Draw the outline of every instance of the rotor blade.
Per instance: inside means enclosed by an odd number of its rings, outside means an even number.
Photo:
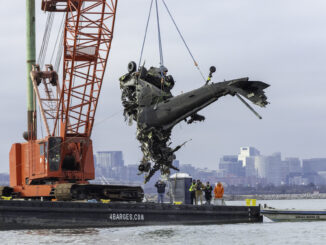
[[[240,100],[241,101],[256,115],[259,119],[262,119],[262,117],[248,104],[241,96],[236,93],[236,95]]]

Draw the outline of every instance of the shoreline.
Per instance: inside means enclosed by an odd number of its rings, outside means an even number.
[[[326,199],[326,193],[303,193],[301,194],[260,194],[240,195],[235,195],[225,194],[223,198],[224,198],[225,201],[243,201],[247,199],[266,200],[286,200],[307,199]],[[157,194],[145,194],[147,203],[148,202],[157,202]],[[164,198],[165,201],[169,201],[170,197],[166,194]]]
[[[239,201],[247,199],[266,200],[286,200],[305,199],[326,199],[326,193],[304,193],[302,194],[267,194],[247,195],[224,195],[224,200],[229,201]]]

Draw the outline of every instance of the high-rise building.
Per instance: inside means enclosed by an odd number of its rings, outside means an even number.
[[[256,156],[255,159],[255,168],[257,171],[257,177],[260,178],[266,179],[269,173],[270,159],[270,157],[266,156]]]
[[[317,184],[324,185],[326,184],[326,171],[318,171],[318,174],[320,177],[319,181],[321,181]]]
[[[242,147],[240,148],[240,152],[238,156],[238,160],[243,162],[243,166],[246,166],[246,160],[248,157],[252,157],[259,156],[260,154],[259,150],[255,149],[257,148],[252,147],[248,146],[250,147]]]
[[[326,158],[315,158],[311,159],[303,159],[302,161],[302,165],[303,173],[306,174],[314,174],[320,171],[326,171]]]
[[[245,169],[242,165],[242,161],[239,161],[237,155],[226,155],[221,158],[219,162],[219,170],[221,170],[225,173],[224,174],[225,177],[230,176],[234,176],[243,177],[245,174]]]
[[[284,161],[287,162],[288,166],[288,170],[289,174],[291,174],[302,173],[301,162],[299,158],[292,157],[290,158],[288,157],[287,159],[286,157]]]
[[[286,177],[288,174],[288,163],[284,161],[281,160],[281,154],[279,153],[275,153],[270,156],[256,156],[255,159],[255,168],[257,172],[257,177],[265,179],[265,183],[268,184],[272,184],[276,186],[280,185],[285,183]]]
[[[256,148],[252,147],[241,147],[240,150],[240,152],[238,156],[238,160],[242,162],[242,165],[245,169],[245,176],[248,177],[256,177],[257,175],[255,168],[255,157],[260,155],[260,153]]]
[[[108,178],[117,179],[119,179],[122,174],[123,174],[124,166],[123,154],[122,151],[98,151],[96,154],[96,167],[99,169],[96,172]]]
[[[122,151],[98,151],[96,155],[97,163],[102,167],[109,168],[120,167],[124,166],[123,154]]]

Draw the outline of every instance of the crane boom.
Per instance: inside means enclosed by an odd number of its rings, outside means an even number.
[[[83,0],[75,1],[71,0],[67,2],[67,8],[64,39],[64,61],[63,78],[61,100],[54,132],[58,126],[65,128],[60,130],[62,137],[70,136],[79,137],[90,137],[94,122],[94,118],[102,85],[103,79],[112,42],[115,19],[117,0]]]

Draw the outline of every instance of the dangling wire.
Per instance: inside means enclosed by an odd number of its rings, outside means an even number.
[[[142,45],[140,58],[139,60],[138,67],[140,67],[142,59],[144,48],[147,36],[148,28],[151,15],[152,8],[153,2],[153,0],[151,0],[151,2],[148,16],[147,21],[146,27],[145,29],[145,33]]]
[[[164,0],[162,0],[163,3],[172,21],[182,40],[190,55],[197,69],[200,73],[204,81],[206,82],[206,80],[200,68],[199,67],[199,66],[190,50],[184,38],[175,21],[166,4]]]

